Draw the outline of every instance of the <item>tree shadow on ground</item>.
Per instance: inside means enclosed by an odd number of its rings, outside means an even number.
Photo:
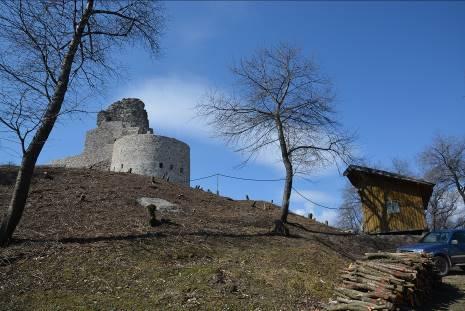
[[[206,230],[202,230],[198,231],[184,234],[180,234],[181,236],[184,235],[194,236],[215,237],[240,238],[266,237],[279,236],[284,237],[280,235],[275,234],[271,232],[266,231],[268,232],[250,233],[237,233],[239,234],[234,233],[218,232],[213,232]],[[302,237],[298,235],[294,235],[285,236],[286,239],[287,238],[292,238],[297,239]]]
[[[59,239],[13,239],[10,244],[11,245],[29,243],[33,244],[36,243],[57,243],[66,244],[70,243],[83,244],[89,244],[98,242],[115,241],[126,241],[135,240],[148,239],[156,237],[165,237],[166,235],[162,233],[156,232],[151,232],[143,234],[135,234],[123,235],[107,236],[85,237],[71,237]]]
[[[160,221],[161,224],[164,225],[168,225],[178,227],[181,226],[175,222],[174,222],[170,219],[165,218],[161,218]]]
[[[441,283],[435,288],[431,303],[426,306],[422,306],[421,308],[416,308],[415,310],[433,311],[434,310],[450,310],[451,305],[459,301],[460,300],[465,298],[465,294],[461,289],[454,285],[446,283]]]
[[[320,244],[321,244],[344,257],[349,260],[353,261],[357,259],[354,255],[334,243],[330,239],[326,239],[319,235],[334,236],[353,236],[353,233],[335,232],[328,232],[310,229],[298,223],[287,222],[287,224],[291,226],[295,227],[309,233],[313,233],[312,239]]]
[[[178,237],[183,236],[211,237],[242,238],[249,238],[270,236],[276,236],[270,232],[246,233],[233,233],[204,230],[197,230],[199,231],[187,232],[149,232],[141,234],[114,235],[90,237],[70,237],[58,239],[12,239],[10,246],[30,243],[31,244],[44,244],[49,243],[72,244],[90,244],[100,242],[125,241],[140,240],[156,238],[165,238],[171,235]],[[298,235],[290,235],[285,238],[302,238]],[[172,225],[175,223],[171,222],[169,223]]]
[[[287,222],[288,225],[295,227],[307,232],[311,233],[315,233],[327,235],[344,236],[350,236],[357,235],[353,233],[339,232],[330,232],[324,231],[314,230],[307,228],[299,223]]]
[[[323,245],[347,259],[353,261],[357,260],[358,258],[352,254],[348,252],[342,248],[328,240],[323,239],[323,238],[316,236],[314,236],[313,239],[319,243]]]

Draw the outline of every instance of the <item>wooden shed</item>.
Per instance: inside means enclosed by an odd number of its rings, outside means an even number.
[[[409,233],[419,233],[427,229],[425,214],[426,209],[433,190],[434,184],[426,181],[376,169],[360,166],[350,165],[343,174],[347,177],[353,186],[357,188],[362,202],[363,220],[363,231],[370,234]]]

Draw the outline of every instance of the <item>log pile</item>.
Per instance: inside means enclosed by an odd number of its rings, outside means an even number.
[[[367,253],[364,258],[353,263],[346,269],[342,271],[342,281],[339,287],[335,288],[336,300],[329,303],[326,310],[395,310],[399,307],[411,308],[425,305],[431,297],[434,286],[442,280],[438,275],[430,255],[415,253]]]

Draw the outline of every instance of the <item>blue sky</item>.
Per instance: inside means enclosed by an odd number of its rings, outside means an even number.
[[[465,113],[465,2],[380,2],[167,2],[166,9],[168,19],[166,32],[161,41],[162,53],[154,58],[138,47],[127,49],[113,56],[125,66],[120,79],[110,81],[103,93],[89,100],[89,107],[98,110],[123,97],[139,97],[146,103],[150,121],[156,133],[181,139],[191,145],[191,178],[197,178],[218,172],[241,177],[266,179],[283,177],[283,170],[276,154],[264,154],[243,168],[236,168],[244,159],[214,137],[202,120],[195,118],[192,108],[210,88],[230,89],[232,78],[228,68],[234,60],[250,55],[254,50],[281,42],[289,42],[302,48],[305,54],[312,57],[320,64],[322,72],[332,79],[336,93],[336,107],[344,127],[358,132],[358,151],[370,162],[388,166],[394,157],[414,162],[416,155],[429,144],[436,133],[460,136],[465,135],[464,119]],[[43,164],[56,158],[81,153],[86,130],[95,127],[95,115],[91,114],[64,120],[56,127],[39,160]],[[297,179],[295,185],[298,190],[320,203],[337,207],[341,199],[341,193],[345,180],[335,168],[327,168],[308,177],[309,181]],[[221,178],[219,182],[221,194],[241,199],[247,194],[252,198],[281,201],[282,184],[278,182],[259,183],[239,181]],[[335,212],[317,208],[293,194],[291,210],[301,213],[313,212],[317,219],[335,221]],[[18,161],[19,155],[6,148],[5,142],[0,148],[0,162]],[[212,179],[191,183],[216,191],[216,180]]]

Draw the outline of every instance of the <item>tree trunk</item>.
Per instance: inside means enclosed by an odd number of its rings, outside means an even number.
[[[286,178],[284,186],[282,204],[282,212],[280,220],[283,224],[288,222],[287,221],[288,214],[289,212],[290,198],[292,190],[293,176],[293,169],[291,161],[290,156],[285,138],[283,126],[280,117],[277,113],[276,120],[276,124],[278,132],[278,136],[279,140],[283,163],[285,167],[286,173]]]
[[[464,206],[465,204],[465,191],[462,186],[458,183],[457,182],[458,186],[457,184],[458,191],[463,201]]]
[[[35,164],[34,160],[27,152],[22,159],[21,166],[18,172],[12,197],[9,207],[0,227],[0,245],[3,246],[7,244],[20,220],[22,215],[27,198]]]
[[[436,217],[437,217],[435,212],[433,212],[432,215],[432,230],[436,230],[437,229],[436,226]]]
[[[292,166],[289,160],[285,161],[284,162],[286,170],[286,177],[284,187],[282,202],[282,208],[281,221],[284,223],[288,222],[287,221],[287,217],[289,212],[290,199],[292,188],[293,181],[293,177]]]
[[[86,24],[87,24],[93,8],[93,0],[88,0],[86,8],[77,27],[68,51],[62,62],[60,75],[53,96],[50,101],[43,117],[41,123],[30,144],[23,156],[20,169],[19,169],[11,201],[3,220],[0,229],[0,246],[4,246],[8,244],[21,218],[28,196],[31,180],[36,163],[41,151],[51,132],[62,106],[69,83],[69,79],[75,55],[81,39]]]

